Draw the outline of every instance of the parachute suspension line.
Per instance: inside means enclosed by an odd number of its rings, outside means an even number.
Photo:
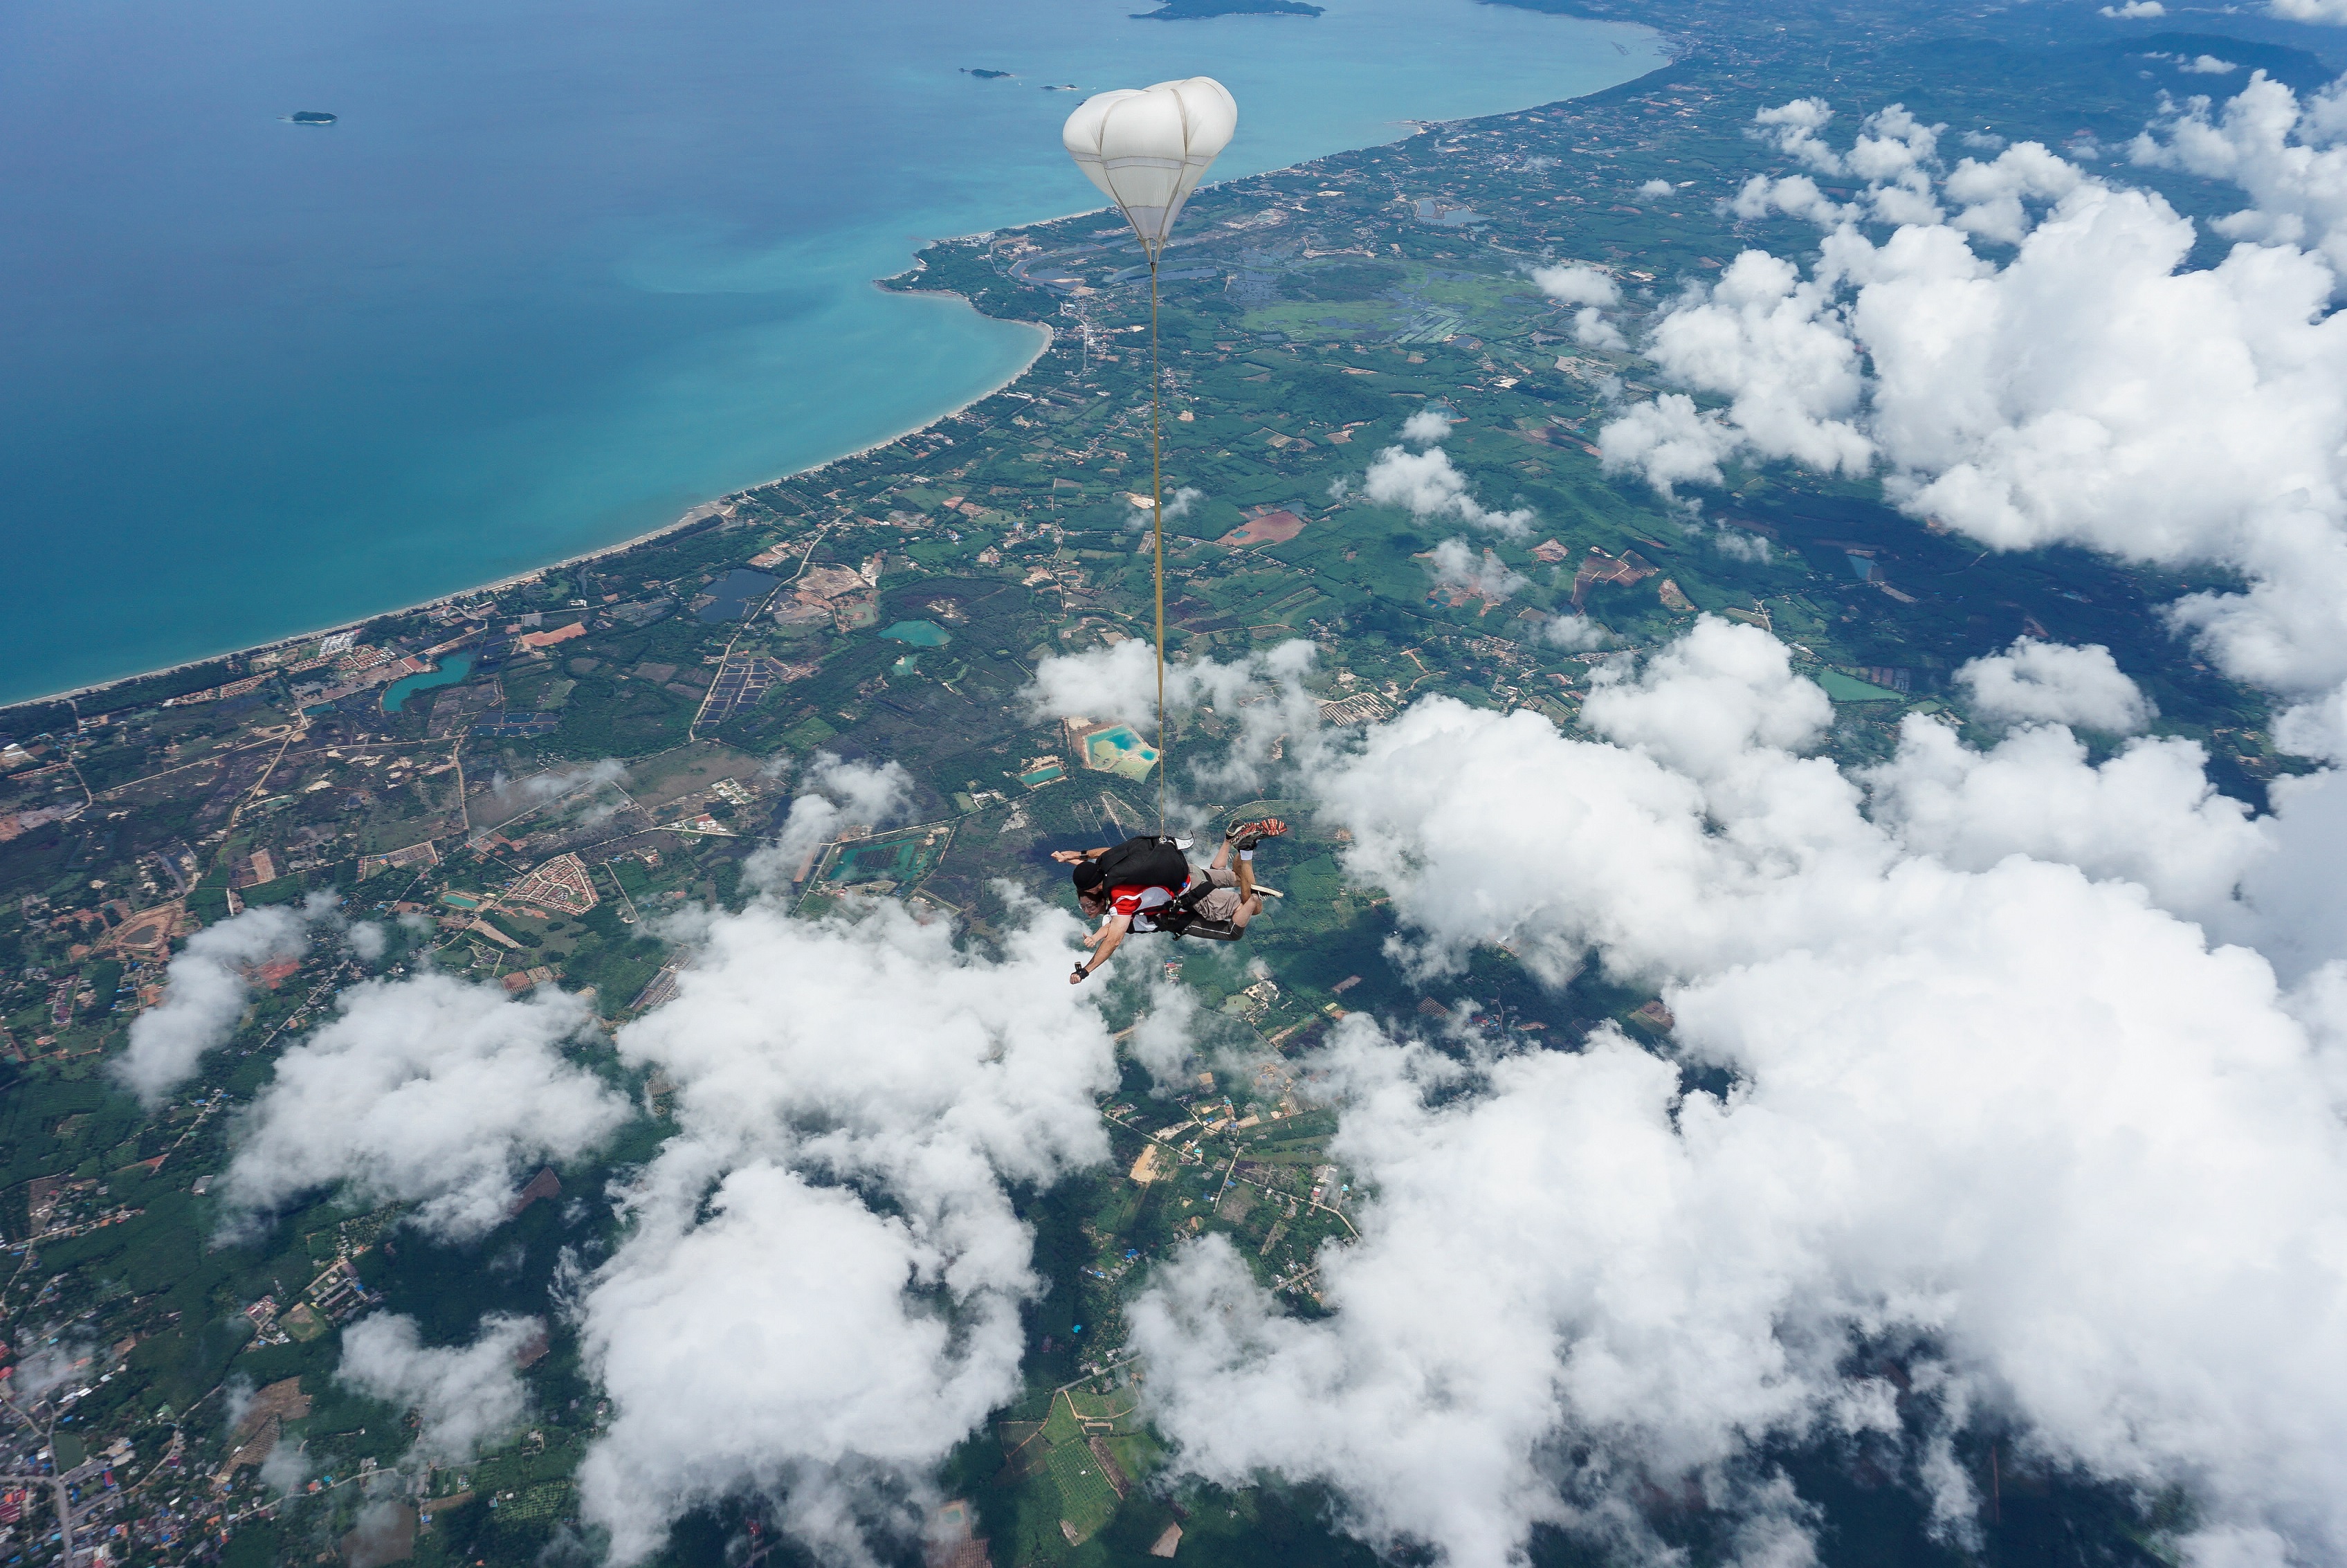
[[[1158,255],[1153,246],[1148,255],[1151,291],[1150,330],[1152,354],[1152,430],[1154,571],[1155,648],[1157,697],[1158,801],[1159,835],[1166,834],[1166,778],[1170,768],[1165,698],[1165,641],[1163,518],[1162,460],[1162,380],[1158,328]]]
[[[1159,836],[1166,835],[1170,733],[1165,692],[1164,537],[1162,350],[1160,335],[1159,261],[1185,201],[1237,128],[1237,107],[1227,89],[1211,77],[1197,77],[1137,89],[1115,89],[1089,97],[1069,117],[1062,128],[1062,143],[1086,178],[1113,203],[1131,227],[1146,258],[1150,282],[1152,495],[1158,735],[1157,743]]]

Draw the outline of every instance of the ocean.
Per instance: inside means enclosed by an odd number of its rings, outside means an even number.
[[[217,1],[22,0],[0,12],[0,543],[8,569],[0,631],[0,702],[40,695],[318,628],[499,578],[659,527],[702,500],[891,437],[999,385],[1034,354],[1033,329],[984,320],[953,299],[883,295],[870,281],[905,269],[922,241],[1037,220],[1098,204],[1059,146],[1058,125],[1084,93],[1202,73],[1224,79],[1241,104],[1240,132],[1214,173],[1240,176],[1406,134],[1405,121],[1489,113],[1593,91],[1665,63],[1652,33],[1461,0],[1332,0],[1324,16],[1137,21],[1141,0],[876,0],[825,7],[793,0]],[[338,115],[331,128],[288,123],[298,109]]]

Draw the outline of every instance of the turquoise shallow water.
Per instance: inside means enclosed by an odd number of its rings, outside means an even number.
[[[400,713],[407,698],[417,692],[461,682],[469,675],[474,661],[468,656],[451,656],[445,660],[437,669],[403,678],[388,686],[381,700],[381,706],[386,713]]]
[[[1056,136],[1077,95],[1037,90],[1046,81],[1096,89],[1207,71],[1234,87],[1243,124],[1216,174],[1249,173],[1401,134],[1400,121],[1497,111],[1595,89],[1662,63],[1649,34],[1460,0],[1337,0],[1320,19],[1240,17],[1176,25],[1130,20],[1131,0],[870,0],[824,8],[793,0],[227,0],[207,6],[109,0],[26,0],[0,11],[0,176],[11,200],[0,238],[0,531],[12,593],[0,626],[0,702],[126,674],[415,601],[641,532],[709,497],[886,438],[984,393],[1032,355],[1035,334],[942,299],[880,295],[868,280],[902,270],[920,241],[1094,205]],[[329,129],[284,124],[296,108],[338,113]],[[981,82],[965,66],[1017,73]]]

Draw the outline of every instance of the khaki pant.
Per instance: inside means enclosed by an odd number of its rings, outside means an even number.
[[[1230,867],[1212,868],[1193,866],[1192,870],[1193,881],[1203,880],[1210,885],[1213,890],[1202,896],[1194,906],[1195,913],[1203,919],[1227,923],[1235,917],[1241,903],[1235,871]]]

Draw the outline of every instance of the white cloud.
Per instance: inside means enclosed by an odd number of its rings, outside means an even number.
[[[502,1315],[483,1317],[472,1344],[457,1347],[426,1347],[415,1320],[395,1313],[375,1313],[344,1328],[336,1378],[362,1392],[421,1417],[416,1445],[422,1456],[440,1462],[463,1462],[514,1432],[528,1408],[527,1390],[515,1367],[518,1352],[545,1330],[538,1319]]]
[[[333,910],[333,899],[314,894],[307,905],[256,907],[197,933],[167,968],[164,1000],[132,1021],[127,1050],[109,1070],[151,1110],[194,1073],[203,1054],[226,1040],[241,1016],[251,989],[246,971],[269,961],[300,958],[308,948],[310,924]]]
[[[2099,645],[2073,646],[2024,638],[2017,639],[2006,652],[1972,660],[1956,671],[1956,682],[1966,689],[1974,716],[1995,723],[2051,723],[2124,733],[2141,729],[2152,715],[2151,706],[2135,683],[2119,670],[2108,649]]]
[[[378,961],[387,948],[388,936],[384,927],[377,922],[363,921],[352,924],[345,936],[354,955],[364,962],[372,963]]]
[[[2238,886],[2271,851],[2271,843],[2243,804],[2213,789],[2205,774],[2206,753],[2195,743],[2176,739],[2132,741],[2101,765],[2087,765],[2086,747],[2058,723],[2023,729],[1984,753],[1961,745],[1952,729],[1920,716],[1904,720],[1895,757],[1863,775],[1875,817],[1914,852],[1931,854],[1963,870],[1984,871],[2014,854],[2078,867],[2091,876],[2140,884],[2160,907],[2228,938],[2247,936],[2254,924],[2234,899]]]
[[[2130,157],[2139,165],[2177,169],[2238,186],[2250,199],[2250,206],[2216,220],[2211,227],[2227,238],[2308,247],[2325,256],[2334,274],[2347,272],[2347,89],[2336,83],[2301,100],[2290,87],[2254,72],[2239,95],[2216,107],[2209,97],[2193,96],[2179,110],[2155,122],[2129,145]]]
[[[1462,539],[1454,538],[1440,542],[1431,553],[1437,589],[1463,592],[1489,601],[1502,600],[1529,585],[1528,580],[1510,568],[1487,548],[1479,553]]]
[[[1600,428],[1597,444],[1606,471],[1636,470],[1666,497],[1674,496],[1676,485],[1691,483],[1717,486],[1722,482],[1721,464],[1737,452],[1740,438],[1717,413],[1700,410],[1686,394],[1669,393],[1635,405]]]
[[[285,1052],[241,1123],[224,1188],[232,1204],[244,1209],[271,1210],[310,1190],[342,1185],[362,1203],[413,1203],[412,1222],[446,1237],[476,1237],[502,1222],[523,1166],[573,1158],[598,1145],[630,1115],[628,1101],[561,1055],[561,1044],[592,1027],[592,1015],[579,999],[548,985],[516,1001],[499,989],[427,972],[403,981],[368,980],[342,993],[336,1017]]]
[[[1151,977],[1146,1012],[1137,1020],[1131,1043],[1133,1059],[1146,1070],[1160,1092],[1184,1084],[1193,1068],[1193,1044],[1201,1024],[1196,993],[1187,987],[1167,979],[1161,974]]]
[[[999,938],[999,958],[955,948],[948,923],[923,924],[892,903],[848,918],[800,921],[764,900],[711,919],[676,1000],[621,1031],[623,1058],[668,1074],[681,1127],[627,1194],[630,1238],[587,1282],[579,1310],[584,1352],[614,1404],[612,1422],[579,1470],[584,1517],[611,1531],[614,1561],[631,1563],[658,1548],[674,1517],[700,1501],[753,1490],[777,1497],[786,1526],[822,1553],[854,1557],[862,1530],[888,1531],[933,1464],[1019,1387],[1020,1307],[1040,1289],[1009,1184],[1047,1182],[1106,1153],[1093,1097],[1115,1082],[1110,1040],[1089,997],[1066,982],[1073,920],[1029,907]]]
[[[2186,74],[2207,75],[2227,75],[2240,68],[2237,63],[2224,60],[2208,54],[2201,54],[2189,62],[2179,66],[2178,69]]]
[[[1321,1253],[1325,1317],[1280,1314],[1219,1242],[1186,1253],[1131,1315],[1154,1411],[1190,1471],[1235,1485],[1266,1471],[1333,1484],[1348,1526],[1380,1546],[1430,1545],[1453,1565],[1512,1563],[1540,1521],[1625,1549],[1650,1548],[1638,1500],[1693,1486],[1771,1561],[1802,1561],[1811,1522],[1768,1467],[1768,1446],[1855,1432],[1960,1544],[1981,1501],[1950,1440],[1979,1418],[2014,1429],[2033,1460],[2147,1494],[2183,1485],[2201,1522],[2186,1556],[2280,1537],[2301,1562],[2347,1551],[2347,1515],[2331,1471],[2347,1430],[2347,1234],[2330,1195],[2347,1174],[2347,1138],[2332,1107],[2339,1076],[2254,951],[2218,946],[2149,899],[2129,873],[2123,815],[2142,845],[2182,832],[2212,868],[2197,886],[2165,860],[2163,898],[2215,899],[2242,844],[2239,813],[2192,784],[2189,747],[2143,741],[2096,770],[2050,728],[1951,764],[1947,730],[1910,726],[1906,810],[1869,819],[1864,794],[1829,763],[1798,754],[1830,723],[1829,707],[1758,630],[1712,622],[1591,696],[1583,721],[1606,740],[1569,740],[1539,717],[1425,700],[1321,773],[1322,820],[1351,829],[1348,879],[1383,886],[1420,968],[1501,940],[1553,982],[1587,961],[1665,989],[1679,1059],[1735,1075],[1724,1095],[1690,1089],[1676,1062],[1601,1028],[1580,1051],[1471,1047],[1464,1063],[1348,1019],[1318,1063],[1344,1113],[1334,1153],[1359,1193],[1358,1244]],[[1959,801],[1925,815],[1914,792],[1932,770]],[[1855,1342],[1893,1348],[1903,1393]]]
[[[293,1491],[311,1477],[315,1469],[307,1454],[305,1442],[281,1440],[272,1446],[258,1469],[258,1479],[265,1489],[280,1494]]]
[[[1637,469],[1667,494],[1680,483],[1719,484],[1721,462],[1747,446],[1774,456],[1789,456],[1826,471],[1865,472],[1875,449],[1857,422],[1864,384],[1860,354],[1829,286],[1800,279],[1792,264],[1756,250],[1738,255],[1711,289],[1694,291],[1662,315],[1648,342],[1647,354],[1667,376],[1698,391],[1729,396],[1726,408],[1702,411],[1682,393],[1636,405],[1601,429],[1598,445],[1607,470]]]
[[[493,827],[581,792],[598,790],[623,780],[628,774],[623,764],[609,758],[585,764],[559,766],[514,781],[500,774],[493,778],[490,788],[472,803],[471,814],[475,823]],[[606,815],[617,809],[616,802],[603,808]]]
[[[1919,120],[1901,104],[1892,104],[1867,118],[1846,161],[1850,174],[1873,183],[1894,181],[1912,170],[1932,166],[1936,160],[1937,136],[1948,128],[1944,124],[1928,125]]]
[[[1782,152],[1826,174],[1841,174],[1844,167],[1842,159],[1818,135],[1835,116],[1823,98],[1810,97],[1793,100],[1784,105],[1757,111],[1754,117],[1755,134],[1773,143]]]
[[[1603,647],[1611,636],[1604,628],[1583,614],[1565,613],[1552,617],[1541,626],[1542,640],[1553,645],[1574,651],[1588,651]]]
[[[1840,220],[1848,210],[1825,195],[1814,179],[1803,174],[1773,179],[1764,175],[1750,177],[1735,198],[1725,204],[1725,211],[1741,220],[1756,220],[1767,218],[1772,210],[1792,217],[1828,225]]]
[[[910,805],[915,785],[910,774],[893,759],[876,764],[845,761],[835,753],[820,751],[809,765],[803,791],[795,797],[777,839],[753,852],[744,867],[753,884],[784,886],[815,851],[851,824],[869,828],[886,825],[900,816]]]
[[[1653,200],[1667,198],[1673,194],[1675,189],[1670,181],[1657,178],[1646,180],[1638,187],[1637,194],[1641,199]]]
[[[1204,707],[1237,721],[1237,730],[1225,735],[1218,751],[1177,750],[1176,774],[1222,797],[1258,792],[1277,772],[1307,762],[1319,743],[1317,701],[1302,684],[1316,657],[1315,644],[1298,637],[1228,663],[1203,658],[1169,660],[1165,673],[1165,702],[1175,719]],[[1101,722],[1153,723],[1156,712],[1156,671],[1153,648],[1136,639],[1109,648],[1049,657],[1038,663],[1032,682],[1020,694],[1029,714],[1039,723],[1077,714]],[[1172,808],[1177,820],[1188,820],[1194,808],[1176,799]]]
[[[1577,310],[1573,315],[1575,342],[1582,345],[1605,352],[1625,352],[1630,345],[1625,335],[1594,305]]]
[[[2347,25],[2347,0],[2270,0],[2267,8],[2270,15],[2288,20],[2313,24]]]
[[[2106,17],[2118,19],[2157,18],[2166,15],[2166,8],[2160,0],[2126,0],[2125,4],[2117,6],[2105,5],[2099,8],[2099,14]]]
[[[1665,309],[1651,332],[1651,354],[1667,377],[1728,402],[1706,411],[1678,393],[1633,405],[1598,435],[1609,467],[1639,471],[1660,489],[1719,482],[1727,462],[1785,459],[1844,473],[1881,463],[1892,499],[2002,550],[2075,544],[2140,562],[2219,562],[2247,579],[2247,591],[2195,593],[2168,610],[2229,674],[2310,704],[2283,732],[2311,734],[2322,695],[2347,677],[2347,320],[2328,313],[2334,275],[2321,258],[2281,243],[2238,246],[2215,268],[2188,270],[2194,227],[2154,195],[2098,181],[2028,143],[1988,163],[1962,162],[1942,189],[1963,206],[1952,222],[1910,224],[1879,241],[1839,220],[1808,275],[1783,260],[1748,251],[1710,292],[1692,292]],[[2216,127],[2198,109],[2178,118],[2145,159],[2173,159],[2276,191],[2319,215],[2321,179],[2251,172],[2252,166],[2311,169],[2316,155],[2299,146],[2280,158],[2279,123],[2319,139],[2347,128],[2347,108],[2305,108],[2260,78]],[[1974,236],[2015,246],[2003,265],[1973,250]],[[2321,755],[2347,754],[2347,733],[2315,745]]]
[[[1438,446],[1417,453],[1399,445],[1381,448],[1363,477],[1361,496],[1371,504],[1405,507],[1417,518],[1452,518],[1509,536],[1522,535],[1535,519],[1530,509],[1497,511],[1486,507],[1472,496],[1467,477],[1454,466],[1447,452]]]
[[[1559,304],[1610,308],[1619,304],[1622,297],[1618,283],[1609,274],[1590,264],[1579,262],[1537,269],[1532,274],[1532,282],[1552,300]]]
[[[1404,422],[1399,433],[1404,441],[1426,444],[1438,444],[1448,437],[1454,426],[1454,421],[1437,409],[1427,407],[1413,412]]]
[[[1967,157],[1948,175],[1943,188],[1949,199],[1963,205],[1950,225],[1977,237],[2007,244],[2018,244],[2034,220],[2025,202],[2049,203],[2070,194],[2084,179],[2076,168],[2033,140],[2008,147],[1986,164]]]
[[[1733,559],[1744,561],[1766,564],[1773,559],[1773,549],[1768,536],[1745,531],[1724,522],[1715,525],[1707,538],[1716,548]]]

